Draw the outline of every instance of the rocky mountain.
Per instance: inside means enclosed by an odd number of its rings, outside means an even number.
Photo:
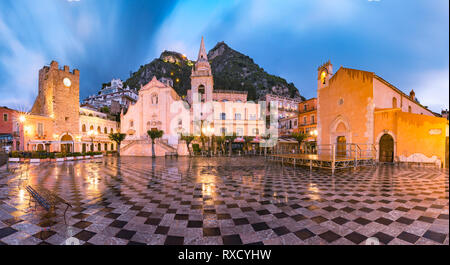
[[[288,83],[284,78],[269,74],[262,68],[257,65],[251,58],[234,50],[223,42],[219,42],[208,53],[208,58],[211,65],[214,81],[214,89],[221,90],[233,90],[248,91],[248,100],[256,100],[268,93],[294,98],[303,98],[293,83]],[[131,87],[138,88],[147,83],[155,76],[159,79],[164,78],[173,81],[173,87],[180,96],[186,95],[186,91],[190,88],[190,77],[192,68],[195,62],[188,59],[183,55],[179,53],[170,51],[164,51],[159,58],[155,59],[148,64],[141,66],[138,71],[134,72],[128,80],[126,80],[124,86],[128,85]]]

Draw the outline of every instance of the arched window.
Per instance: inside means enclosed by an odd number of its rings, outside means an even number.
[[[411,106],[408,106],[408,112],[411,113],[412,111],[412,110]]]
[[[97,130],[99,134],[101,133],[101,129],[99,125],[97,129]]]
[[[152,94],[151,99],[151,104],[154,105],[158,104],[158,95],[156,94]]]
[[[326,84],[326,72],[324,71],[322,71],[321,75],[320,79],[321,77],[321,82],[322,84]]]
[[[94,130],[94,126],[92,124],[90,127],[91,132],[92,131]]]
[[[112,127],[111,129],[110,127],[110,133],[113,133],[114,132]]]
[[[397,108],[397,99],[398,98],[394,97],[392,99],[392,108]]]
[[[107,131],[107,129],[108,128],[104,127],[104,134],[105,134],[109,133]]]
[[[86,126],[84,123],[82,126],[82,132],[86,132]]]

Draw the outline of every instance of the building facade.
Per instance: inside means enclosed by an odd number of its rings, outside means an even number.
[[[106,119],[106,117],[85,108],[80,108],[79,101],[79,70],[75,69],[70,73],[68,65],[59,70],[58,62],[52,61],[50,66],[44,66],[39,72],[39,91],[33,106],[30,112],[22,114],[20,121],[22,124],[24,133],[22,134],[23,150],[27,151],[70,152],[81,152],[89,148],[85,147],[93,145],[92,150],[99,151],[105,151],[111,148],[111,141],[105,137],[104,128],[107,127],[109,131],[117,132],[119,128],[116,121]],[[83,125],[89,126],[89,128],[98,128],[100,125],[101,130],[92,130],[89,139],[85,136],[89,131],[83,131]],[[87,113],[91,112],[92,116]]]
[[[136,90],[131,88],[128,86],[124,88],[123,83],[120,79],[112,79],[109,86],[108,85],[104,87],[99,91],[97,95],[92,95],[82,101],[84,104],[88,104],[95,107],[95,108],[100,109],[107,106],[111,114],[119,114],[122,109],[127,109],[130,104],[134,104],[138,98],[138,94]]]
[[[432,112],[417,102],[414,91],[407,95],[397,88],[372,72],[351,69],[342,67],[333,75],[331,62],[328,62],[318,68],[318,96],[317,100],[318,132],[318,145],[336,144],[339,155],[348,153],[349,143],[357,144],[363,148],[371,148],[376,154],[377,159],[382,162],[426,162],[435,163],[440,166],[446,166],[446,137],[448,137],[448,120],[436,116]]]
[[[247,102],[247,93],[239,91],[215,91],[211,69],[207,56],[203,38],[202,38],[197,61],[193,67],[191,77],[191,89],[187,91],[186,101],[182,100],[168,82],[162,83],[155,78],[139,90],[139,100],[131,106],[126,114],[121,114],[121,131],[126,132],[127,136],[121,147],[121,155],[142,156],[151,156],[151,143],[147,135],[147,130],[164,130],[164,136],[155,144],[155,152],[157,156],[162,156],[169,152],[176,152],[180,155],[187,155],[188,151],[183,143],[179,144],[179,134],[218,136],[220,135],[255,136],[261,135],[264,131],[264,121],[261,117],[259,104]]]
[[[298,108],[299,112],[298,117],[298,132],[304,133],[307,137],[304,141],[311,142],[315,142],[317,135],[317,98],[311,98],[300,103]]]
[[[23,127],[20,122],[20,112],[6,107],[0,107],[0,113],[1,117],[0,124],[0,151],[6,152],[22,150],[20,149],[24,147],[22,143],[22,147],[20,139],[23,132]]]

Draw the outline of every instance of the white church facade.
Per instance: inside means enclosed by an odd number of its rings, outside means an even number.
[[[193,67],[191,77],[191,89],[187,93],[186,102],[181,98],[172,87],[159,81],[155,77],[147,84],[140,89],[138,101],[130,106],[126,114],[121,113],[121,132],[127,135],[121,146],[121,156],[152,156],[151,140],[147,134],[147,130],[161,130],[165,133],[162,138],[156,141],[155,148],[155,156],[163,156],[167,154],[176,152],[180,155],[187,155],[188,151],[184,142],[179,141],[180,134],[200,136],[201,132],[208,136],[219,136],[223,135],[252,136],[257,137],[265,133],[265,114],[260,111],[266,110],[257,103],[247,102],[247,92],[226,90],[214,91],[213,78],[210,65],[208,61],[203,38],[202,38],[197,62]]]

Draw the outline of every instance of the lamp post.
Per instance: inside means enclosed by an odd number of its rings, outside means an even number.
[[[318,133],[317,129],[315,129],[311,131],[310,134],[314,139],[314,142],[318,141],[317,140],[316,141]]]
[[[203,135],[207,136],[209,139],[208,147],[209,155],[212,156],[212,138],[213,132],[214,130],[210,124],[206,125],[208,126],[204,126],[203,127],[204,123],[202,123],[202,127],[201,131]]]
[[[89,130],[87,133],[88,137],[89,136],[91,140],[91,150],[93,153],[94,149],[94,145],[93,141],[96,135],[97,137],[98,133],[98,132],[94,130]]]

